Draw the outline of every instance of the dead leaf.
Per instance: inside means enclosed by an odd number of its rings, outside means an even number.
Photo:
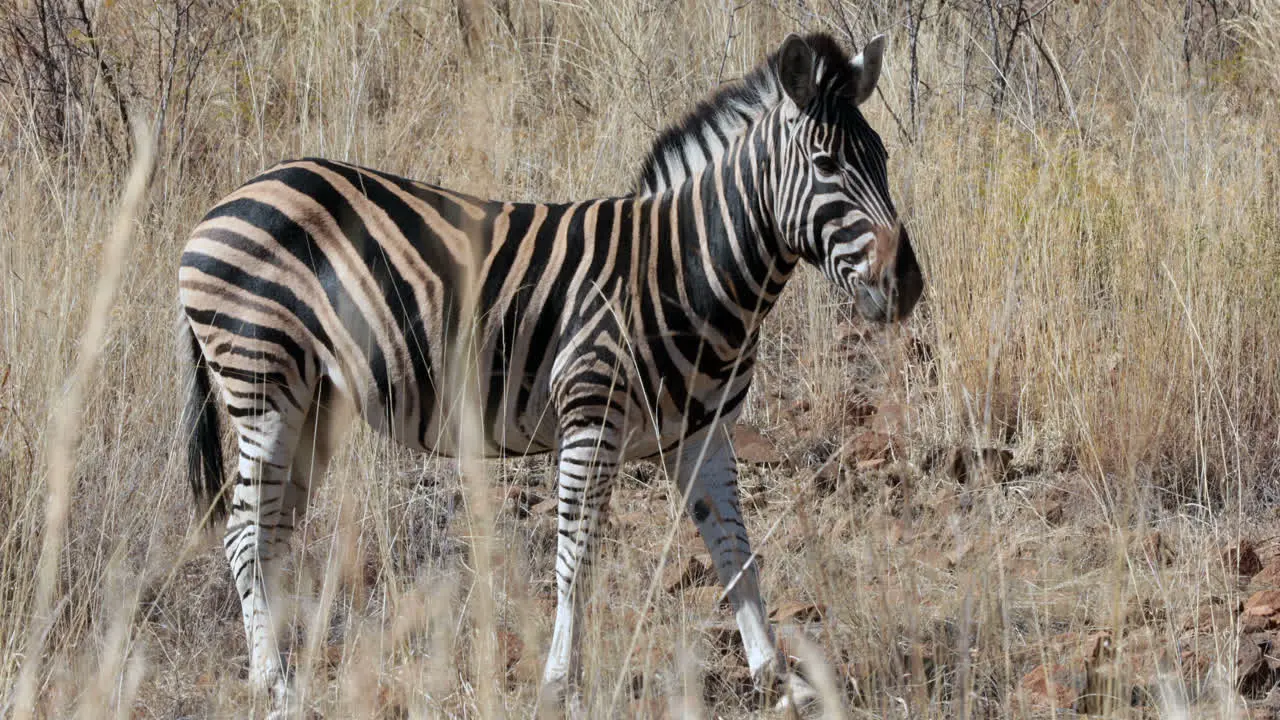
[[[708,561],[692,555],[683,566],[673,563],[667,565],[663,573],[663,586],[666,591],[673,594],[685,589],[713,585],[718,582],[715,572]]]
[[[843,420],[846,427],[854,428],[866,425],[876,413],[876,407],[862,399],[855,398],[849,400],[845,403]]]
[[[1003,483],[1007,477],[1009,465],[1012,461],[1012,453],[1007,450],[992,447],[977,449],[966,447],[956,447],[948,451],[942,465],[943,470],[958,484],[965,484],[969,482],[980,484],[987,482]]]
[[[718,584],[713,586],[705,586],[692,588],[685,591],[679,596],[692,607],[707,609],[729,610],[732,606],[727,598],[722,598],[723,590]]]
[[[500,487],[495,489],[495,498],[498,514],[510,513],[514,517],[518,519],[524,519],[530,516],[532,509],[545,501],[539,494],[527,488],[513,485],[509,487]]]
[[[851,457],[858,462],[887,459],[893,448],[893,440],[889,435],[873,430],[865,430],[853,435],[848,446]]]
[[[826,609],[817,604],[792,600],[779,603],[768,615],[773,622],[780,624],[786,623],[799,624],[821,621]]]
[[[553,496],[540,501],[530,508],[529,513],[532,516],[555,516],[558,512],[558,498]]]
[[[733,429],[733,444],[736,455],[739,461],[753,464],[774,466],[782,464],[784,459],[777,449],[775,444],[755,429],[747,425],[739,424]]]
[[[904,435],[908,428],[908,408],[904,404],[893,402],[887,402],[879,405],[870,421],[871,430],[895,437]]]

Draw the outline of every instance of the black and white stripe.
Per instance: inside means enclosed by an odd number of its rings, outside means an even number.
[[[189,358],[196,377],[187,412],[193,489],[202,503],[227,516],[226,553],[240,592],[254,681],[286,691],[270,618],[272,574],[329,451],[316,432],[336,404],[348,403],[371,424],[412,448],[446,454],[457,452],[458,379],[476,368],[457,368],[452,350],[466,329],[475,328],[485,453],[491,456],[559,451],[559,541],[556,564],[559,603],[544,681],[558,692],[577,680],[578,618],[596,532],[620,464],[634,458],[659,457],[675,477],[709,549],[735,608],[752,672],[761,680],[781,670],[759,590],[738,503],[734,456],[725,431],[740,411],[752,378],[760,327],[800,260],[811,262],[854,297],[860,310],[873,321],[895,321],[907,316],[922,290],[921,276],[888,194],[884,146],[857,109],[877,82],[882,45],[878,38],[851,62],[830,37],[792,37],[741,85],[722,93],[660,139],[644,166],[642,193],[632,196],[554,205],[489,201],[333,160],[309,159],[282,163],[251,180],[217,205],[196,228],[184,251],[179,277]],[[225,488],[218,446],[218,413],[207,397],[217,391],[239,441],[239,473]]]

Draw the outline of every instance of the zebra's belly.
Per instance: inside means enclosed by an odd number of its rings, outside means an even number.
[[[396,383],[394,396],[419,398],[416,402],[399,402],[398,408],[433,408],[426,421],[410,412],[398,417],[382,406],[365,413],[366,420],[402,444],[424,452],[454,457],[463,452],[479,451],[484,457],[495,458],[540,454],[558,449],[561,418],[556,414],[551,378],[511,372],[508,366],[501,383],[480,382],[480,391],[466,394],[456,384]],[[674,397],[663,390],[654,398],[626,391],[637,379],[619,376],[617,385],[602,393],[596,408],[622,409],[620,452],[624,461],[655,458],[677,451],[682,443],[703,437],[717,426],[731,425],[742,410],[740,402],[751,379],[749,374],[734,377],[729,383],[711,381],[703,376],[687,385],[702,401]],[[374,421],[380,416],[390,420],[382,425]]]
[[[557,444],[556,419],[546,381],[525,380],[523,394],[520,387],[505,382],[498,392],[464,392],[459,383],[428,383],[403,379],[392,386],[391,396],[401,400],[389,402],[381,398],[371,397],[362,402],[361,414],[371,426],[409,448],[436,455],[455,457],[465,452],[478,452],[485,457],[492,458],[538,454],[554,450]],[[425,418],[415,411],[420,409],[431,409]]]

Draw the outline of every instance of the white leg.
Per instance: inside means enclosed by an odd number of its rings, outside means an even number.
[[[785,676],[784,665],[768,622],[765,604],[761,594],[755,562],[748,565],[752,552],[740,509],[736,462],[731,444],[723,431],[717,430],[708,434],[705,440],[687,443],[676,457],[669,458],[668,467],[685,499],[685,505],[707,547],[720,582],[728,588],[727,596],[733,606],[744,646],[749,668],[758,688],[772,695],[775,681],[782,683],[784,692],[794,691],[797,701],[810,699],[811,692],[800,678]]]
[[[291,480],[291,468],[298,432],[295,422],[301,420],[302,412],[290,413],[290,417],[262,405],[252,414],[235,417],[240,453],[238,478],[230,493],[231,505],[224,542],[224,550],[241,599],[242,614],[250,655],[250,681],[258,688],[269,691],[278,703],[288,701],[287,679],[281,661],[277,639],[278,608],[273,608],[280,566],[287,549],[294,522],[294,512],[285,512]]]
[[[581,680],[579,623],[589,591],[589,569],[597,551],[599,523],[606,509],[618,467],[618,446],[607,438],[612,435],[605,427],[566,436],[561,442],[558,483],[558,537],[556,562],[557,604],[551,645],[543,676],[543,704],[561,704],[568,695],[570,702],[576,702],[577,685]]]

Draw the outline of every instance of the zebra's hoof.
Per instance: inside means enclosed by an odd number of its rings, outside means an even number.
[[[537,717],[541,720],[550,720],[558,718],[564,718],[568,720],[586,720],[587,716],[584,703],[581,695],[577,688],[572,686],[564,680],[546,681],[542,686],[539,696]]]
[[[778,679],[777,689],[778,697],[774,709],[787,718],[798,718],[802,712],[816,707],[820,696],[815,689],[795,672],[789,672]]]
[[[270,684],[271,711],[267,715],[268,720],[284,720],[288,718],[298,718],[306,716],[300,714],[301,704],[291,682],[281,672],[276,680]]]

